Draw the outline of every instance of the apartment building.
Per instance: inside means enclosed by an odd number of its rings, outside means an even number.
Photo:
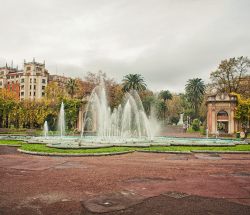
[[[22,71],[17,68],[13,68],[13,66],[8,66],[7,63],[4,67],[0,67],[0,89],[2,88],[6,88],[6,89],[15,93],[17,98],[19,98],[20,92],[20,88],[19,84],[20,82],[20,78],[22,75]]]
[[[28,99],[33,100],[41,99],[41,98],[45,96],[45,89],[47,85],[48,81],[49,74],[45,67],[45,62],[43,63],[39,63],[35,61],[35,59],[34,58],[32,62],[27,62],[27,64],[24,60],[24,65],[23,74],[20,79],[20,100]]]
[[[47,85],[49,77],[49,74],[45,67],[45,62],[43,63],[39,63],[35,61],[35,59],[34,58],[32,62],[28,62],[24,61],[24,63],[23,70],[18,70],[18,68],[8,67],[10,66],[1,67],[0,70],[0,88],[5,88],[18,94],[20,100],[28,99],[33,100],[41,99],[45,94],[45,88]]]

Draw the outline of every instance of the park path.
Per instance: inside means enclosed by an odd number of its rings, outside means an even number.
[[[35,156],[18,153],[14,147],[0,146],[0,214],[100,214],[107,212],[106,214],[168,214],[184,214],[197,214],[201,213],[206,214],[250,214],[250,154],[176,154],[134,153],[123,155],[100,157],[73,157],[75,158]]]

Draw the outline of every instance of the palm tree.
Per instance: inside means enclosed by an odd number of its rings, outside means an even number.
[[[190,102],[191,107],[193,107],[195,112],[195,116],[198,117],[198,110],[201,103],[202,103],[205,91],[205,85],[202,79],[198,78],[193,78],[195,79],[189,79],[185,87],[185,89],[188,101]]]
[[[75,79],[69,79],[66,85],[66,87],[70,96],[71,96],[72,99],[75,94],[78,87]]]
[[[146,89],[146,83],[144,82],[144,78],[139,74],[129,74],[125,76],[123,80],[123,91],[127,92],[131,90],[133,90],[142,91]]]
[[[167,100],[171,100],[172,99],[172,95],[169,90],[164,90],[166,91],[161,91],[159,95],[159,98],[163,99],[164,103],[164,121],[166,117],[166,113],[167,107],[166,102]]]

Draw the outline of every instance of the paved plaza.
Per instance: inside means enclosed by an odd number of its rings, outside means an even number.
[[[12,214],[16,215],[29,214],[79,214],[86,215],[101,214],[122,215],[182,214],[250,214],[250,154],[180,154],[132,153],[123,155],[96,157],[50,157],[29,155],[18,153],[15,147],[0,146],[0,214]]]

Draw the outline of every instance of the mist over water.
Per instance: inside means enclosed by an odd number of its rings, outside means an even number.
[[[92,131],[96,132],[96,136],[101,139],[106,140],[124,140],[132,138],[141,139],[153,140],[155,134],[155,130],[150,127],[153,121],[153,117],[150,117],[150,121],[145,112],[141,100],[137,92],[133,91],[125,94],[124,98],[124,102],[117,107],[112,110],[111,109],[107,102],[107,94],[105,88],[104,81],[100,85],[94,88],[90,96],[89,101],[87,105],[85,115],[83,121],[83,125],[81,137],[85,133],[83,132]]]

